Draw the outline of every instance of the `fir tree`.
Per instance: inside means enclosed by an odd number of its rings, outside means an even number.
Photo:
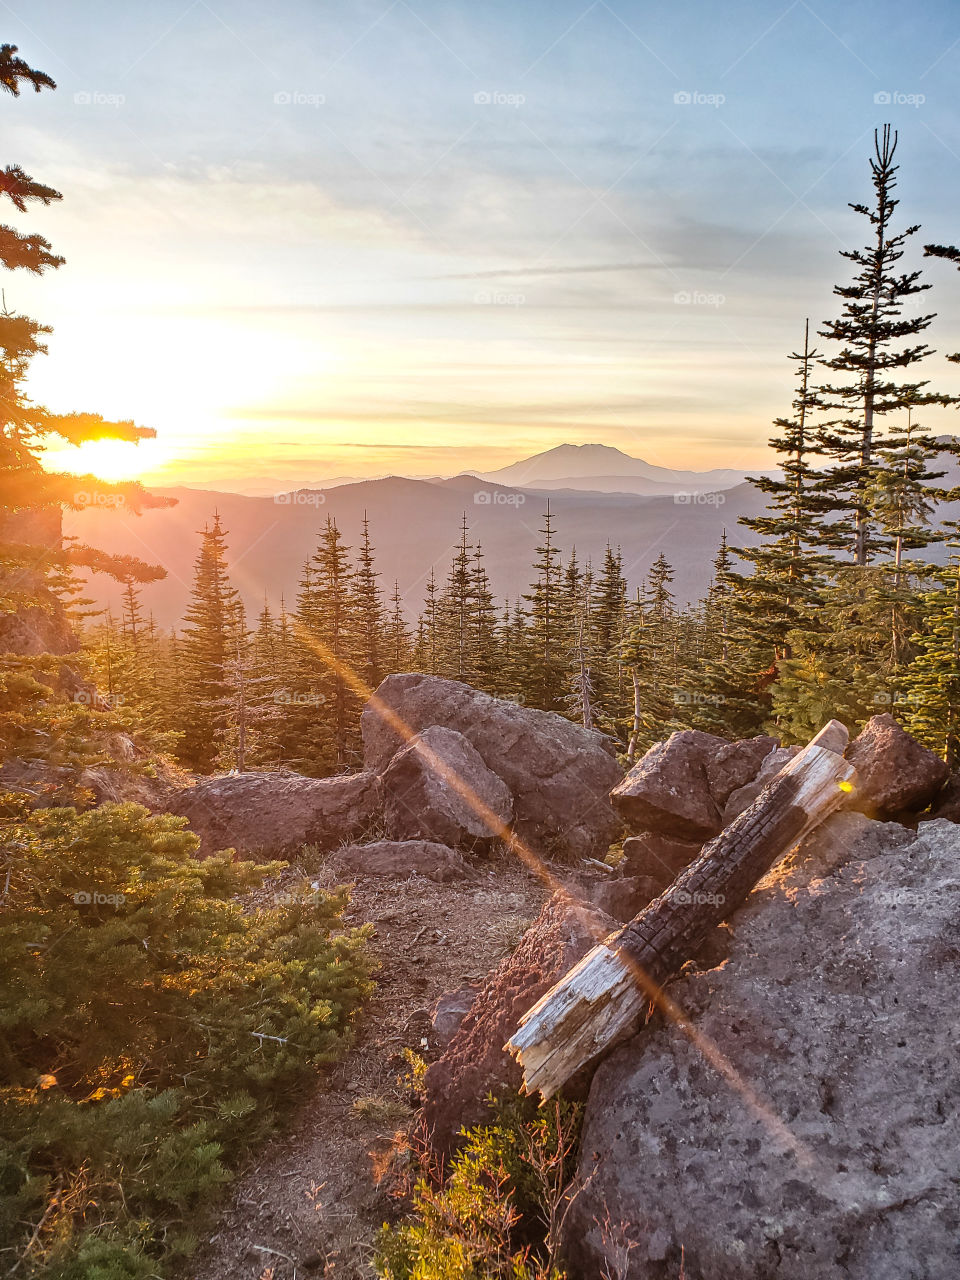
[[[629,670],[634,695],[627,754],[631,760],[665,734],[667,726],[674,717],[675,693],[674,650],[675,615],[674,600],[670,587],[674,574],[662,552],[651,568],[646,582],[640,614],[627,633],[622,646],[622,660]]]
[[[885,545],[870,498],[887,415],[909,408],[955,403],[955,398],[927,390],[927,381],[903,381],[910,369],[933,353],[931,348],[917,339],[931,324],[934,314],[922,314],[908,320],[902,315],[905,302],[931,287],[920,282],[921,271],[902,272],[898,266],[908,242],[920,227],[914,225],[894,234],[891,223],[899,201],[895,196],[897,135],[886,125],[876,136],[871,168],[874,196],[873,208],[858,203],[849,206],[870,221],[872,240],[864,249],[841,252],[856,267],[852,282],[833,291],[844,302],[839,319],[825,322],[821,335],[841,345],[841,350],[822,364],[843,379],[820,388],[824,407],[842,415],[823,425],[819,433],[822,452],[834,461],[825,478],[824,491],[829,491],[838,519],[822,527],[826,546],[849,551],[858,567],[868,565]]]
[[[399,587],[399,583],[395,581],[394,593],[391,599],[391,607],[387,623],[385,652],[389,671],[394,673],[408,671],[413,651],[413,641],[404,614]]]
[[[180,657],[182,662],[182,675],[184,719],[178,727],[182,735],[178,750],[181,761],[190,769],[203,773],[211,772],[221,752],[230,719],[228,710],[230,689],[226,666],[232,659],[239,616],[237,594],[228,581],[226,531],[221,527],[219,513],[215,513],[212,526],[205,526],[195,567],[194,581],[181,635]]]
[[[528,703],[543,710],[564,711],[566,691],[566,656],[564,650],[564,619],[562,611],[560,552],[554,541],[553,516],[548,502],[541,531],[542,541],[536,548],[537,559],[533,567],[537,575],[529,593],[523,597],[528,607],[524,693]]]
[[[913,637],[917,652],[899,682],[905,692],[906,727],[912,735],[939,753],[953,769],[960,765],[960,543],[953,541],[948,565],[937,570],[935,577],[940,585],[922,594],[921,601],[922,620],[919,632]],[[955,538],[960,532],[960,526],[953,522],[947,527]]]
[[[371,692],[379,686],[385,674],[384,640],[386,629],[386,613],[378,580],[379,575],[374,566],[374,555],[370,539],[368,518],[365,511],[363,518],[363,530],[352,587],[356,620],[358,653],[356,670],[359,677]]]
[[[297,690],[296,749],[299,764],[313,773],[341,772],[355,763],[359,753],[359,732],[360,684],[355,672],[359,644],[353,585],[354,575],[348,552],[336,523],[328,516],[315,553],[304,568],[294,627],[300,651],[300,671]]]

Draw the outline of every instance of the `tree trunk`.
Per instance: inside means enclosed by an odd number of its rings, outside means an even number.
[[[712,841],[666,891],[623,928],[598,945],[533,1006],[506,1047],[523,1066],[525,1093],[539,1090],[545,1100],[631,1028],[649,1001],[656,998],[663,984],[690,958],[706,934],[739,907],[759,879],[810,830],[844,802],[856,771],[842,757],[848,738],[847,729],[833,720],[769,784],[751,806]]]

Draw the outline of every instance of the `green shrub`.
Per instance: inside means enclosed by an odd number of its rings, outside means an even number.
[[[374,1264],[383,1280],[566,1280],[559,1247],[564,1216],[576,1193],[572,1180],[581,1116],[580,1109],[560,1101],[537,1111],[531,1100],[514,1097],[499,1103],[495,1122],[468,1131],[464,1145],[454,1157],[447,1176],[439,1185],[426,1168],[414,1186],[411,1221],[383,1227]]]
[[[0,1271],[15,1265],[22,1280],[132,1280],[161,1274],[163,1260],[190,1252],[189,1222],[228,1179],[231,1160],[273,1127],[283,1102],[301,1082],[341,1054],[370,979],[363,932],[341,930],[346,893],[290,895],[289,906],[248,912],[237,898],[281,866],[234,862],[227,856],[195,860],[196,841],[178,817],[152,816],[136,805],[105,805],[80,815],[72,809],[23,811],[9,795],[0,824],[4,845],[0,908]]]

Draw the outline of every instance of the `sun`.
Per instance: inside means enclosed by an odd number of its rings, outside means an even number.
[[[136,443],[108,439],[87,442],[78,447],[67,450],[50,451],[46,457],[51,470],[60,470],[79,475],[92,474],[105,481],[114,482],[139,479],[146,473],[155,470],[166,458],[169,451],[152,438]]]

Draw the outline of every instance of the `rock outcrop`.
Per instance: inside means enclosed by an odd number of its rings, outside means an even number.
[[[857,768],[858,784],[854,804],[865,812],[883,817],[920,812],[933,801],[948,778],[949,768],[937,755],[908,735],[889,712],[871,718],[860,734],[848,747],[846,757]]]
[[[332,864],[342,873],[360,876],[372,876],[401,879],[417,874],[441,883],[470,878],[473,873],[458,852],[441,843],[424,840],[382,840],[364,844],[354,844],[337,851]]]
[[[645,832],[640,835],[630,837],[623,842],[623,860],[622,865],[625,875],[633,877],[651,877],[663,888],[670,884],[676,877],[699,853],[702,846],[700,842],[681,841],[652,832]]]
[[[166,811],[186,817],[190,827],[201,839],[201,854],[208,855],[222,849],[234,848],[241,857],[266,860],[296,852],[304,843],[325,851],[364,837],[379,819],[381,804],[381,786],[379,778],[371,772],[317,779],[282,772],[249,772],[202,779],[194,786],[177,791],[164,807]]]
[[[411,736],[438,724],[458,732],[471,743],[488,769],[502,779],[513,798],[514,830],[539,853],[568,858],[603,855],[622,827],[608,796],[622,775],[611,741],[558,715],[531,709],[481,693],[464,684],[416,672],[387,676],[364,711],[361,719],[365,768],[383,774]],[[400,733],[392,717],[398,717],[406,729]]]
[[[444,726],[429,726],[396,753],[382,774],[385,832],[394,840],[430,840],[465,849],[487,850],[499,840],[500,826],[509,824],[513,815],[512,797],[504,781],[489,769],[469,740],[457,730]]]
[[[696,730],[684,730],[653,746],[611,792],[611,802],[632,831],[648,830],[684,840],[703,842],[719,832],[722,825],[719,807],[711,792],[707,777],[707,765],[732,745],[724,739]]]
[[[573,904],[565,893],[555,893],[513,952],[488,976],[442,1056],[428,1068],[425,1079],[426,1101],[423,1121],[433,1147],[444,1154],[455,1148],[460,1128],[480,1123],[488,1113],[486,1095],[517,1089],[521,1079],[520,1068],[502,1049],[525,1010],[600,939],[616,927],[616,922],[601,912]]]
[[[960,833],[946,821],[922,823],[917,833],[853,813],[834,816],[761,883],[735,921],[729,959],[722,967],[688,974],[670,987],[671,995],[691,1018],[693,1034],[669,1023],[654,1024],[612,1052],[595,1073],[586,1110],[580,1174],[585,1183],[567,1221],[567,1245],[583,1275],[597,1275],[625,1256],[620,1280],[670,1280],[683,1272],[691,1280],[902,1280],[909,1276],[947,1280],[960,1274],[960,1079],[953,1069],[955,1032],[949,1015],[960,971]],[[715,1069],[717,1050],[730,1066],[729,1078]]]

